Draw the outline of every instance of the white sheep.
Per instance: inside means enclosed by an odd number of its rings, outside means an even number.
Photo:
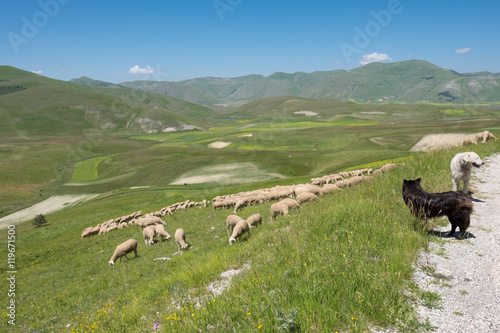
[[[297,209],[301,208],[300,204],[297,201],[297,200],[291,198],[287,198],[282,200],[278,203],[281,203],[287,206],[289,211],[296,209]]]
[[[319,194],[321,189],[319,186],[310,184],[305,184],[297,186],[294,190],[295,196],[297,196],[302,193],[306,192],[310,192],[315,194]]]
[[[187,248],[191,246],[185,242],[185,233],[183,229],[181,228],[180,228],[175,231],[174,237],[178,246],[178,249],[189,249]]]
[[[246,206],[247,206],[248,202],[248,201],[244,199],[240,199],[236,202],[235,206],[234,213],[237,213],[237,211]]]
[[[122,260],[123,255],[128,260],[127,254],[133,251],[134,251],[135,255],[135,257],[138,257],[137,251],[137,247],[138,243],[135,239],[130,239],[117,246],[109,262],[109,265],[113,266],[115,262],[119,257],[120,259],[120,263]]]
[[[262,224],[262,216],[259,214],[254,214],[249,217],[248,216],[247,220],[246,220],[250,228],[256,226],[260,224]]]
[[[333,184],[325,184],[321,189],[320,195],[324,195],[335,191],[341,190],[337,185]]]
[[[85,229],[84,230],[82,233],[81,237],[82,239],[86,237],[93,236],[94,234],[93,232],[94,228],[95,227],[89,227]]]
[[[487,130],[486,131],[480,132],[476,134],[476,139],[478,140],[482,140],[482,143],[486,143],[489,139],[497,139],[492,133]]]
[[[149,226],[143,230],[143,232],[144,240],[146,245],[150,245],[154,244],[154,238],[156,234],[156,232],[155,227]]]
[[[246,220],[241,220],[234,226],[232,234],[228,241],[230,245],[234,245],[232,244],[245,233],[250,233],[250,228]]]
[[[305,202],[311,202],[317,200],[317,196],[313,193],[309,192],[302,192],[304,193],[300,193],[296,198],[296,199],[299,205]]]
[[[281,203],[275,203],[270,206],[271,213],[271,219],[275,219],[278,215],[288,216],[288,208],[285,204]]]
[[[241,220],[242,220],[242,218],[236,215],[232,214],[233,215],[229,215],[226,219],[226,227],[228,235],[229,237],[230,231],[229,231],[231,228],[231,232],[236,224]]]
[[[161,237],[164,241],[166,239],[167,241],[170,240],[171,237],[166,230],[165,230],[163,225],[161,224],[159,224],[155,226],[156,237],[157,235],[159,241]]]

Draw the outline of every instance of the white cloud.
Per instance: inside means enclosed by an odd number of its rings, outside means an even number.
[[[39,75],[43,73],[43,71],[41,70],[36,70],[31,72],[34,72],[32,73],[38,74],[39,74]]]
[[[148,66],[144,67],[146,68],[141,68],[137,65],[129,69],[128,73],[131,74],[152,74],[155,72],[155,68]]]
[[[380,54],[376,52],[373,52],[375,53],[363,55],[359,62],[360,64],[365,65],[372,62],[391,62],[394,60],[386,54]]]
[[[461,54],[468,53],[471,51],[471,48],[461,48],[463,49],[459,49],[455,50],[456,55],[457,54]]]

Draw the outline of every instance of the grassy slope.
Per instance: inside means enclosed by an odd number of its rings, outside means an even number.
[[[279,312],[283,311],[290,321],[296,323],[300,332],[322,332],[332,330],[362,332],[373,326],[397,326],[406,329],[419,328],[412,305],[418,292],[410,281],[412,265],[418,250],[427,243],[428,237],[414,227],[416,221],[405,207],[400,195],[402,179],[422,177],[424,189],[435,192],[450,190],[449,159],[463,148],[429,154],[419,154],[403,166],[370,182],[306,205],[301,211],[254,229],[249,237],[232,246],[228,246],[224,221],[229,211],[214,211],[210,208],[194,208],[165,218],[168,230],[172,235],[176,228],[183,227],[192,248],[180,256],[171,256],[178,249],[171,241],[148,247],[139,242],[140,258],[119,263],[111,269],[107,264],[115,245],[129,238],[142,239],[140,229],[132,227],[82,240],[78,236],[85,227],[141,209],[147,212],[187,199],[194,201],[220,194],[209,188],[181,189],[177,191],[150,190],[98,200],[47,216],[49,226],[33,230],[29,223],[16,227],[16,266],[19,272],[16,288],[17,328],[43,332],[64,331],[149,331],[157,321],[162,332],[190,332],[216,325],[222,330],[244,332],[273,331],[281,324]],[[233,279],[231,288],[218,297],[212,296],[207,286],[218,279],[220,273],[228,269],[243,268],[247,264],[251,268]],[[496,141],[473,148],[481,157],[500,151],[500,143]],[[239,214],[244,217],[259,211],[269,221],[269,204],[247,208]],[[249,185],[226,188],[226,194],[248,189]],[[3,240],[0,245],[1,256],[6,257],[6,244]],[[172,257],[170,261],[152,261],[163,256]],[[0,288],[7,290],[6,281],[2,280]]]
[[[50,135],[77,135],[86,130],[98,130],[104,133],[142,133],[152,130],[160,131],[167,127],[178,127],[179,123],[191,124],[204,127],[203,119],[213,116],[213,111],[205,107],[167,97],[151,95],[127,89],[82,86],[77,84],[52,79],[6,66],[0,66],[0,86],[10,91],[9,87],[21,87],[26,89],[13,90],[9,93],[0,95],[0,111],[2,118],[0,125],[0,135],[5,138],[29,136]],[[170,106],[175,110],[168,110]]]

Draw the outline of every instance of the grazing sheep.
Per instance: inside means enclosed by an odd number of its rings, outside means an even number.
[[[230,231],[229,231],[231,228],[231,233],[236,223],[237,225],[238,221],[242,220],[242,218],[236,215],[232,215],[234,214],[230,215],[226,218],[226,225],[228,236],[230,235]]]
[[[294,190],[295,196],[297,196],[302,193],[309,192],[316,194],[319,194],[321,189],[319,186],[310,184],[304,184],[306,185],[301,185],[296,187]]]
[[[146,217],[143,217],[136,220],[135,223],[138,226],[142,228],[152,225],[155,225],[156,223],[156,221],[150,216]]]
[[[477,145],[476,139],[475,141],[473,138],[469,137],[465,137],[460,144],[462,146],[464,146],[472,144]]]
[[[232,244],[245,233],[250,233],[250,228],[246,220],[241,220],[234,226],[232,234],[228,241],[230,245],[234,245]]]
[[[248,216],[247,220],[246,220],[250,228],[260,224],[262,224],[262,216],[259,214],[254,214],[249,217]]]
[[[175,231],[174,237],[178,246],[178,249],[189,249],[187,248],[191,246],[185,242],[185,233],[183,229],[181,228],[180,228]]]
[[[288,208],[285,204],[281,203],[278,202],[271,205],[270,209],[271,211],[271,219],[275,219],[278,215],[288,216]]]
[[[95,227],[89,227],[85,229],[84,230],[82,233],[81,237],[82,239],[86,237],[93,236],[94,234],[93,232],[94,228]]]
[[[342,190],[334,184],[325,184],[321,189],[320,195],[324,195],[335,191]]]
[[[350,178],[344,180],[345,184],[349,187],[361,182],[364,180],[364,176],[354,176]]]
[[[296,197],[298,204],[301,204],[305,202],[311,202],[317,200],[317,196],[313,193],[309,192],[303,192]]]
[[[236,202],[235,206],[234,213],[237,213],[237,211],[246,206],[248,203],[247,201],[243,199],[240,199]]]
[[[348,182],[346,178],[345,180],[341,180],[337,181],[334,185],[338,187],[337,188],[341,189],[348,186]]]
[[[300,204],[294,199],[290,198],[287,198],[282,200],[278,203],[281,203],[287,206],[288,210],[290,211],[292,210],[301,208]]]
[[[487,131],[485,131],[478,133],[477,132],[476,139],[478,140],[482,140],[482,143],[486,143],[489,139],[497,139],[492,133],[486,130]]]
[[[213,205],[214,210],[225,208],[224,203],[223,201],[217,201],[213,202],[212,207]]]
[[[135,257],[138,257],[137,251],[137,247],[138,243],[135,239],[130,239],[117,246],[109,262],[109,265],[113,266],[115,262],[119,257],[121,262],[123,255],[128,260],[127,254],[133,251],[134,251],[135,255]]]
[[[157,235],[159,241],[161,237],[163,241],[164,240],[166,239],[167,241],[170,240],[171,237],[168,233],[164,228],[165,227],[161,224],[159,224],[155,226],[156,237]]]
[[[396,166],[397,168],[397,164],[395,163],[389,163],[384,165],[380,168],[380,169],[382,173],[383,173],[390,170],[395,168]]]
[[[150,226],[147,226],[143,231],[143,233],[145,244],[150,246],[150,245],[154,244],[154,238],[156,234],[156,231],[154,227]]]

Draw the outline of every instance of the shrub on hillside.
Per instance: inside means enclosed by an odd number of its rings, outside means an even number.
[[[48,223],[44,215],[42,214],[37,214],[32,223],[33,226],[38,227],[42,226]]]

